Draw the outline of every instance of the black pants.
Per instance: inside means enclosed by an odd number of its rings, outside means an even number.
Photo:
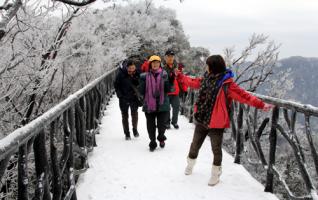
[[[124,99],[119,99],[119,105],[121,110],[122,118],[122,123],[124,132],[126,136],[130,136],[129,125],[129,113],[128,115],[129,107],[131,111],[132,123],[133,129],[137,129],[138,121],[138,106],[137,102],[131,101]]]
[[[213,164],[217,166],[221,166],[222,162],[222,145],[224,129],[209,129],[200,124],[197,124],[195,128],[193,139],[190,148],[189,152],[188,157],[192,159],[196,159],[198,155],[200,149],[207,135],[208,136],[210,137],[211,145],[214,157],[213,160]]]
[[[151,141],[149,145],[151,147],[155,147],[157,146],[156,141],[156,126],[158,129],[158,135],[157,140],[160,141],[164,141],[166,140],[166,136],[164,135],[166,130],[165,124],[165,120],[167,115],[167,112],[153,112],[151,113],[145,113],[147,124],[147,128],[150,141]]]
[[[171,117],[171,113],[169,110],[166,120],[166,122],[165,122],[167,126],[169,126],[171,121],[172,124],[177,124],[178,122],[178,118],[180,107],[180,99],[179,95],[172,95],[170,96],[169,97],[169,101],[172,108],[172,119]]]

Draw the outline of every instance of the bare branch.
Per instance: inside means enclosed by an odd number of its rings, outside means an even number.
[[[0,15],[0,40],[4,37],[6,33],[5,29],[8,24],[17,13],[20,8],[22,5],[22,4],[21,0],[17,0],[10,4],[6,4],[2,6],[3,9],[0,9],[1,10],[5,10],[7,11],[3,13],[1,17]],[[5,7],[7,9],[4,9]]]
[[[0,6],[0,10],[8,10],[14,5],[11,3],[6,5]]]
[[[248,45],[241,53],[238,58],[234,59],[234,48],[227,48],[224,50],[226,62],[235,73],[236,77],[235,82],[245,85],[247,90],[254,92],[258,87],[267,81],[269,77],[273,74],[273,70],[276,65],[278,58],[278,53],[280,45],[276,45],[273,41],[268,41],[268,36],[261,34],[253,34],[249,41]],[[255,56],[251,62],[249,60],[254,54]],[[255,53],[259,48],[263,49],[258,51],[256,55]]]
[[[52,0],[54,1],[58,1],[69,5],[78,6],[85,6],[90,4],[96,1],[97,0],[83,0],[79,1],[73,0]]]

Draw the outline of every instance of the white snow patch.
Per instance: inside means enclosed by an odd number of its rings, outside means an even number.
[[[318,200],[318,195],[316,190],[312,190],[311,193],[311,197],[312,195],[313,200]]]
[[[211,148],[207,139],[202,147],[195,167],[192,175],[188,176],[184,176],[184,169],[186,165],[186,159],[189,147],[191,142],[194,129],[194,125],[189,123],[187,119],[181,116],[179,120],[180,130],[171,129],[166,132],[167,140],[165,149],[158,149],[154,152],[149,152],[148,147],[149,140],[148,138],[144,113],[139,110],[139,127],[140,137],[136,139],[134,138],[130,141],[125,141],[121,123],[121,116],[117,98],[113,98],[110,104],[107,108],[105,117],[103,118],[100,133],[97,137],[97,146],[89,156],[89,161],[90,167],[87,172],[81,175],[78,182],[77,191],[78,200],[101,200],[105,199],[114,200],[160,200],[164,199],[185,200],[207,199],[230,200],[279,200],[276,196],[272,194],[263,192],[265,188],[251,176],[242,166],[233,163],[233,158],[224,151],[223,159],[223,172],[220,183],[214,187],[208,186],[208,181],[210,177],[212,158]]]

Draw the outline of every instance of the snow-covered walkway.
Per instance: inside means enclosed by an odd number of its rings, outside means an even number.
[[[158,148],[155,152],[149,152],[148,147],[149,142],[146,129],[145,117],[143,112],[139,111],[139,130],[141,137],[125,142],[121,124],[121,116],[117,98],[113,98],[110,103],[106,112],[106,116],[102,119],[101,134],[97,136],[97,141],[98,147],[90,154],[89,163],[91,168],[79,178],[77,189],[78,200],[187,200],[206,199],[229,200],[278,200],[275,196],[271,194],[263,192],[264,187],[259,183],[241,166],[233,163],[233,158],[224,151],[223,172],[221,177],[221,181],[216,187],[209,187],[207,184],[210,174],[212,160],[211,151],[208,138],[203,145],[198,160],[193,173],[191,176],[185,176],[184,171],[187,153],[192,137],[194,125],[189,123],[187,119],[181,116],[179,121],[180,129],[178,130],[171,129],[166,132],[167,139],[165,149]]]

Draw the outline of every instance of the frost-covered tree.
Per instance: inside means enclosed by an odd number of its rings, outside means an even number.
[[[49,1],[45,2],[37,0],[6,0],[0,8],[0,51],[2,56],[0,62],[0,82],[1,92],[0,97],[1,111],[1,134],[6,133],[26,123],[46,110],[53,101],[45,99],[49,93],[58,69],[57,65],[54,66],[54,62],[58,54],[59,49],[70,26],[72,19],[81,12],[79,8],[72,7],[64,5],[73,5],[71,0],[63,3]],[[77,1],[78,6],[87,5],[89,1]],[[62,17],[56,17],[56,13],[60,13],[62,8]]]
[[[181,23],[176,18],[175,11],[161,7],[157,9],[150,0],[137,3],[129,3],[125,6],[119,5],[101,10],[94,10],[80,9],[70,6],[64,6],[63,3],[73,4],[68,1],[48,1],[44,4],[39,1],[25,0],[10,22],[5,25],[5,36],[1,39],[0,50],[2,57],[0,61],[0,76],[1,132],[6,134],[33,119],[61,100],[110,68],[114,67],[122,60],[128,57],[138,55],[142,61],[151,54],[163,55],[167,49],[173,48],[177,53],[181,61],[185,57],[190,61],[195,62],[188,54],[190,47],[188,40],[184,33]],[[13,5],[2,6],[6,9],[11,9]],[[87,1],[77,1],[86,5]]]
[[[235,55],[235,48],[226,48],[224,51],[226,61],[228,66],[234,71],[236,75],[235,80],[238,84],[244,86],[248,90],[253,92],[257,90],[257,88],[269,80],[269,77],[273,74],[273,70],[276,66],[278,58],[280,45],[276,45],[274,41],[269,41],[269,36],[262,34],[253,34],[249,40],[249,44],[243,50],[239,55]]]

